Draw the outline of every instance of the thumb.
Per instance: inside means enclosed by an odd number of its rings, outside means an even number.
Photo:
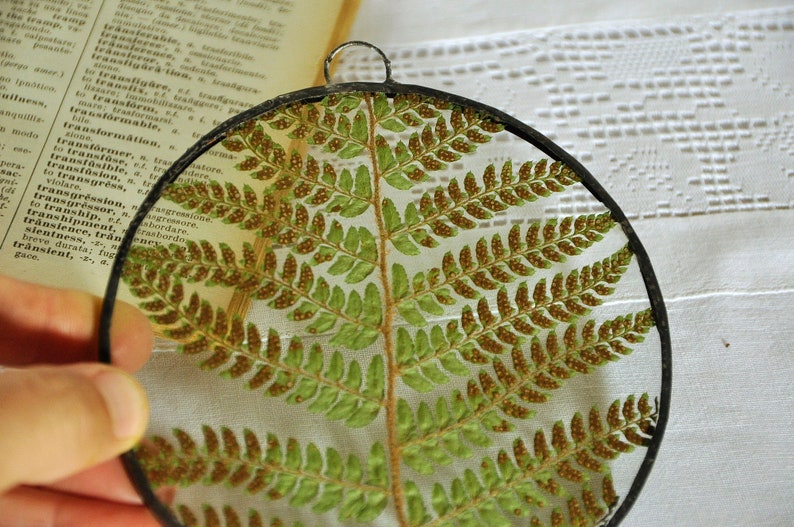
[[[51,483],[109,459],[131,448],[144,433],[148,416],[148,403],[143,389],[130,375],[110,366],[93,363],[84,363],[66,366],[0,369],[0,493],[19,484],[39,485]]]

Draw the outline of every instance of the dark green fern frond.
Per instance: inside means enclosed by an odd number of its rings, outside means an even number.
[[[336,449],[329,448],[323,453],[311,442],[303,449],[295,439],[289,439],[284,446],[274,434],[268,434],[264,445],[251,430],[243,430],[241,442],[232,430],[223,427],[217,432],[206,425],[203,430],[203,445],[199,446],[188,434],[181,430],[174,430],[175,444],[160,436],[152,437],[152,444],[140,447],[137,452],[142,466],[150,482],[156,486],[170,485],[189,486],[197,484],[214,485],[223,484],[270,501],[286,499],[292,507],[310,507],[315,512],[324,512],[338,507],[340,520],[352,518],[358,521],[368,521],[377,516],[386,504],[390,492],[385,451],[380,443],[374,443],[366,462],[351,454],[346,461]]]

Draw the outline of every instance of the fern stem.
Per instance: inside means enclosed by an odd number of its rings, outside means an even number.
[[[383,315],[380,329],[384,338],[384,350],[387,365],[385,395],[387,442],[389,446],[389,461],[393,503],[399,527],[408,527],[405,499],[401,477],[401,458],[397,425],[397,398],[396,391],[398,368],[392,329],[396,308],[391,289],[389,267],[387,257],[389,249],[388,244],[389,236],[384,219],[381,191],[383,178],[377,160],[375,143],[376,121],[371,95],[367,94],[365,98],[369,122],[368,149],[373,171],[373,203],[378,231],[378,266],[383,292]]]

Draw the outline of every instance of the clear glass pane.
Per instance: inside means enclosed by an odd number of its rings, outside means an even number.
[[[482,107],[415,94],[340,92],[323,98],[299,99],[235,123],[220,140],[187,155],[184,167],[146,209],[126,257],[118,295],[149,314],[160,336],[156,353],[139,375],[152,401],[151,437],[135,453],[149,484],[177,488],[170,521],[175,525],[376,525],[601,525],[608,521],[651,466],[642,467],[659,418],[666,330],[655,325],[665,317],[659,300],[651,301],[645,282],[655,283],[618,220],[623,214],[604,205],[588,174],[555,160],[529,140],[527,129]]]

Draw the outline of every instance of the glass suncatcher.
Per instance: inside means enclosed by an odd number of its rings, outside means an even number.
[[[110,361],[109,332],[115,298],[131,301],[149,315],[161,337],[157,352],[139,375],[152,400],[150,438],[122,458],[134,484],[164,526],[257,526],[373,525],[390,526],[616,526],[630,509],[651,470],[670,408],[670,345],[665,308],[648,256],[621,209],[583,166],[543,135],[499,110],[446,92],[394,82],[387,57],[368,43],[351,42],[337,48],[325,61],[327,84],[280,96],[234,117],[206,135],[170,167],[150,191],[120,245],[105,299],[101,329],[101,359]],[[328,68],[337,52],[349,45],[365,46],[381,55],[387,72],[384,82],[331,83]],[[161,503],[153,491],[161,486],[176,486],[174,504]]]

